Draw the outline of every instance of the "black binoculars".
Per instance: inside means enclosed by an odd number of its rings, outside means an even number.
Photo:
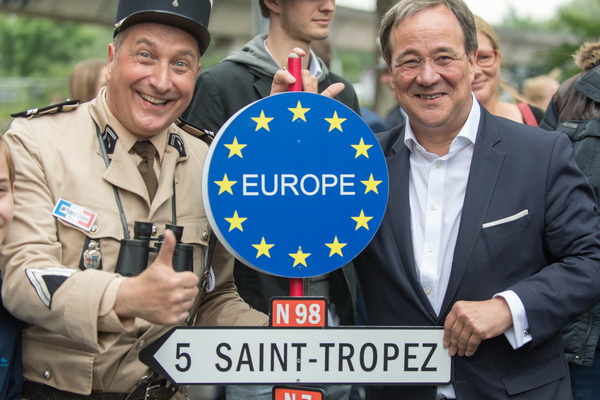
[[[153,226],[152,222],[142,222],[136,221],[134,224],[134,239],[122,239],[115,271],[121,275],[129,277],[138,275],[146,269],[148,261],[148,256],[149,252],[159,252],[165,237],[161,235],[156,239],[151,238]],[[181,243],[181,239],[183,231],[183,226],[170,225],[168,224],[164,227],[174,232],[176,240],[176,244],[173,257],[173,269],[178,272],[187,271],[193,271],[193,246]],[[151,241],[155,242],[153,246],[149,246]]]

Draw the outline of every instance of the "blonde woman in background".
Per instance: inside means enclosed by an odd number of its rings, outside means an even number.
[[[107,62],[105,60],[97,59],[91,59],[82,61],[75,65],[69,79],[68,90],[69,88],[69,99],[78,99],[82,102],[86,102],[95,98],[100,88],[106,85],[105,75],[107,66]]]
[[[541,75],[524,80],[523,85],[523,95],[531,104],[538,107],[543,110],[546,110],[553,96],[558,89],[560,85],[559,81],[551,74],[545,75]]]
[[[537,126],[543,115],[543,110],[530,105],[516,93],[507,86],[500,78],[501,66],[501,55],[498,38],[492,27],[484,20],[480,17],[474,16],[477,29],[478,48],[475,77],[472,83],[472,90],[477,98],[490,113],[522,123]],[[516,99],[519,103],[513,103],[503,102],[499,100],[500,92],[500,87]]]

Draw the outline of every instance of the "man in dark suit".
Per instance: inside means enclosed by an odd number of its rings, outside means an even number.
[[[379,39],[399,103],[408,116],[407,123],[378,136],[388,165],[390,183],[388,209],[376,236],[355,262],[364,295],[370,325],[444,326],[444,345],[454,360],[454,377],[449,385],[431,385],[368,387],[368,399],[561,399],[571,399],[569,373],[559,330],[565,323],[600,301],[600,226],[595,215],[594,193],[572,158],[568,136],[512,122],[489,114],[475,99],[469,87],[476,68],[477,36],[472,14],[462,0],[402,0],[383,17]]]

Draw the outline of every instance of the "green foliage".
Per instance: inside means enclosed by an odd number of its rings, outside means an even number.
[[[559,9],[558,16],[559,21],[571,31],[575,35],[583,41],[588,40],[597,40],[600,35],[600,26],[598,23],[600,16],[600,0],[574,0]]]
[[[600,0],[571,0],[570,2],[560,7],[555,17],[549,20],[538,20],[531,17],[523,17],[517,15],[515,8],[511,8],[501,24],[502,28],[523,31],[545,32],[555,34],[562,34],[563,42],[558,43],[558,47],[551,50],[537,52],[536,59],[540,61],[535,65],[528,66],[530,75],[545,73],[555,69],[562,71],[561,81],[579,72],[573,63],[572,56],[582,43],[586,41],[597,41],[600,37]]]
[[[559,47],[552,52],[547,54],[549,66],[558,67],[563,71],[562,76],[563,80],[579,72],[573,61],[573,55],[584,42],[597,41],[600,39],[600,24],[597,23],[600,19],[600,0],[571,0],[570,2],[560,7],[555,18],[549,22],[550,30],[554,32],[562,32],[566,33],[565,40]]]
[[[514,6],[510,6],[508,11],[501,24],[502,28],[524,31],[547,32],[553,31],[555,27],[552,21],[537,20],[530,16],[519,16]]]
[[[83,55],[97,39],[93,32],[79,24],[67,22],[59,22],[43,18],[32,18],[10,15],[0,15],[0,45],[2,49],[0,56],[0,76],[25,76],[29,77],[68,76],[70,69],[74,63],[85,57]]]
[[[74,65],[83,59],[92,58],[107,59],[107,46],[112,40],[112,28],[97,25],[81,24],[36,17],[28,17],[4,14],[0,14],[0,87],[0,127],[3,132],[10,121],[10,114],[19,111],[48,104],[67,97],[67,80]],[[26,78],[32,78],[29,82]]]
[[[366,69],[373,68],[376,60],[371,53],[361,53],[353,51],[341,50],[336,52],[336,57],[340,60],[343,67],[343,76],[352,83],[356,83],[360,82],[362,78],[362,74]]]

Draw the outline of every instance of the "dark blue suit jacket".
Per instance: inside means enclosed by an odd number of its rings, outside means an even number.
[[[571,399],[570,381],[559,330],[568,321],[600,301],[600,227],[595,212],[595,198],[587,180],[571,157],[572,147],[566,135],[534,128],[491,115],[483,109],[472,161],[449,284],[440,315],[436,315],[418,281],[412,247],[409,202],[409,150],[404,144],[404,125],[378,135],[387,161],[390,185],[388,207],[381,225],[373,240],[355,261],[364,295],[370,325],[415,326],[442,326],[454,303],[460,300],[489,300],[495,294],[508,289],[515,291],[524,304],[533,341],[515,351],[503,335],[483,342],[472,357],[455,357],[453,383],[459,400],[504,399]],[[370,399],[435,399],[436,386],[389,386],[384,388],[369,387]],[[485,228],[481,225],[516,215],[526,209],[527,215],[512,221]]]

